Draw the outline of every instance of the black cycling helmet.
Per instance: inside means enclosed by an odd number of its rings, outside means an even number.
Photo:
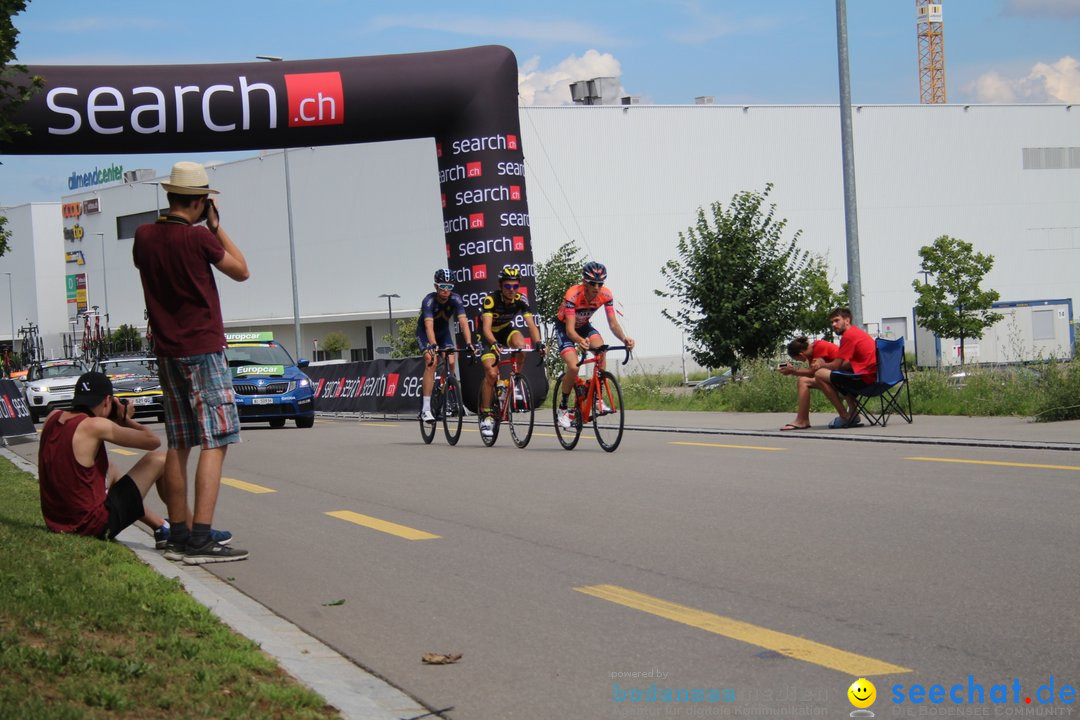
[[[515,267],[507,265],[508,266],[503,266],[499,273],[498,278],[500,283],[505,280],[518,280],[520,277],[520,271]]]
[[[604,283],[607,277],[607,269],[603,264],[594,261],[590,261],[583,266],[582,271],[582,279],[587,282],[593,282]]]
[[[434,273],[434,282],[437,284],[444,283],[451,283],[453,282],[450,270],[445,268],[441,268]]]

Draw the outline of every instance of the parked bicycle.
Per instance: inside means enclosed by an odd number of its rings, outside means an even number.
[[[514,444],[519,448],[525,448],[531,439],[534,425],[535,405],[530,384],[523,372],[517,353],[537,352],[538,364],[542,364],[544,356],[540,348],[526,348],[514,349],[498,347],[499,359],[496,368],[499,375],[492,400],[493,406],[489,416],[494,421],[490,436],[481,433],[482,442],[488,447],[493,446],[498,436],[501,423],[507,423]],[[478,391],[477,408],[483,408],[483,385]],[[482,423],[485,415],[483,412],[478,412],[478,420]],[[504,372],[504,368],[508,368],[508,372]]]
[[[579,367],[592,364],[592,371],[587,378],[577,377],[574,389],[574,406],[569,412],[570,428],[563,428],[559,422],[559,391],[563,378],[562,373],[555,382],[552,403],[553,418],[557,437],[563,448],[571,450],[577,445],[583,426],[591,422],[598,442],[605,451],[612,452],[619,446],[623,435],[625,415],[620,387],[614,375],[600,368],[599,360],[608,352],[622,349],[625,353],[624,366],[630,361],[631,351],[625,346],[603,346],[581,352]]]
[[[434,417],[432,421],[419,420],[421,435],[425,443],[429,444],[433,441],[438,423],[441,419],[446,439],[450,445],[456,445],[460,437],[465,410],[459,383],[453,373],[449,360],[452,353],[469,352],[456,348],[440,348],[435,351],[437,355],[435,380],[431,398],[431,410]]]

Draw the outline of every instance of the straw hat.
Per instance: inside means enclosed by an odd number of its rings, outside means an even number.
[[[199,195],[216,194],[220,191],[209,188],[209,180],[205,169],[201,164],[182,160],[174,165],[168,182],[160,182],[161,186],[168,192],[185,195]]]

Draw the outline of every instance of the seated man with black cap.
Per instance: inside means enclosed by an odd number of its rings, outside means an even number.
[[[55,410],[46,418],[40,438],[39,455],[40,498],[43,517],[48,528],[54,532],[73,533],[110,540],[137,520],[142,519],[156,529],[163,524],[161,519],[144,511],[143,498],[164,474],[165,452],[156,450],[162,442],[154,433],[133,419],[135,406],[114,398],[111,381],[103,373],[89,372],[82,375],[76,383],[72,410]],[[105,443],[129,448],[149,451],[122,477],[107,455]]]

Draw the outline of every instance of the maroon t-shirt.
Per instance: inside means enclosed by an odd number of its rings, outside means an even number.
[[[223,323],[219,296],[214,276],[214,265],[223,259],[225,252],[220,240],[205,227],[191,225],[171,215],[169,220],[140,226],[136,231],[133,248],[134,263],[140,272],[146,306],[154,337],[156,355],[168,357],[178,357],[220,352],[225,344]]]
[[[108,528],[108,511],[105,506],[107,473],[109,464],[104,444],[100,446],[92,467],[88,468],[81,465],[75,457],[72,442],[76,429],[89,416],[82,414],[73,415],[63,424],[59,423],[62,410],[49,415],[42,430],[39,449],[39,480],[41,509],[47,527],[55,532],[72,533],[97,537],[102,537]]]

